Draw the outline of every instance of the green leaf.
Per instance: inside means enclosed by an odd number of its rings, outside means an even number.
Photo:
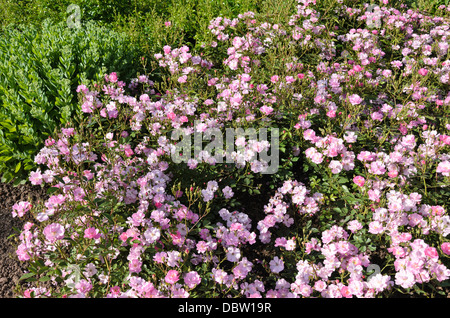
[[[8,183],[15,177],[9,172],[5,172],[1,179],[1,182],[4,183]]]
[[[346,183],[350,180],[346,179],[348,178],[343,177],[339,178],[338,182],[341,183]]]
[[[50,280],[51,278],[49,276],[46,276],[42,277],[38,280],[41,282],[45,282]]]
[[[18,178],[14,180],[13,185],[15,187],[20,186],[18,185],[23,185],[25,184],[27,180],[26,179],[22,179]]]
[[[54,187],[52,187],[47,190],[47,194],[50,194],[48,195],[52,194],[58,190],[60,188]]]
[[[20,169],[21,167],[21,162],[19,162],[16,166],[14,171],[15,171],[16,174]]]
[[[4,162],[3,163],[8,161],[13,158],[11,157],[13,156],[1,156],[0,158],[0,162]]]
[[[34,274],[36,273],[29,272],[31,273],[26,273],[21,276],[19,280],[19,281],[28,279],[36,275]]]

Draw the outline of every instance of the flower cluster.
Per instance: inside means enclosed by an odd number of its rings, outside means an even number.
[[[450,179],[450,137],[448,77],[450,64],[448,54],[449,19],[427,16],[416,11],[384,7],[349,7],[338,1],[325,10],[315,0],[300,0],[296,10],[285,22],[274,23],[248,11],[233,19],[219,17],[211,21],[209,28],[215,40],[194,54],[187,45],[176,49],[168,46],[153,56],[160,72],[168,76],[158,83],[151,75],[141,75],[126,85],[114,72],[92,87],[79,85],[81,125],[67,128],[48,138],[34,161],[41,167],[28,176],[32,185],[49,185],[53,193],[42,203],[19,202],[12,207],[13,217],[31,214],[37,224],[27,222],[19,236],[18,258],[31,264],[25,277],[38,282],[32,275],[45,275],[55,290],[32,285],[23,293],[25,297],[63,296],[72,297],[231,297],[376,297],[431,286],[430,291],[449,278],[450,230],[446,188]],[[254,159],[256,154],[274,150],[275,143],[241,135],[231,141],[238,149],[226,155],[232,160],[223,165],[218,154],[205,150],[183,163],[176,162],[178,140],[169,134],[180,129],[187,137],[214,129],[220,132],[233,128],[281,128],[279,174],[262,176],[268,162]],[[336,15],[339,19],[325,19],[327,14]]]

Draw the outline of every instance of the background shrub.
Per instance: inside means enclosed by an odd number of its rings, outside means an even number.
[[[56,23],[45,20],[40,31],[34,26],[10,27],[5,28],[0,40],[0,172],[3,176],[2,181],[7,182],[33,168],[33,159],[46,137],[54,131],[57,126],[64,125],[79,108],[77,104],[76,89],[77,85],[101,78],[105,72],[114,70],[124,78],[136,73],[138,68],[136,51],[129,44],[129,40],[124,35],[99,26],[93,22],[88,22],[79,28],[68,28],[64,22]]]

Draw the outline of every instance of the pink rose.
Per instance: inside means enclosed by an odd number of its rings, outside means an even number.
[[[359,95],[355,94],[352,94],[354,95],[349,96],[349,101],[352,105],[356,105],[360,104],[363,100]]]
[[[45,227],[43,232],[47,240],[52,243],[56,242],[56,241],[64,238],[64,232],[65,232],[64,228],[61,224],[55,223],[53,223]]]
[[[84,238],[95,239],[101,238],[100,237],[100,235],[99,230],[93,227],[89,227],[91,228],[87,228],[84,232]]]
[[[179,275],[178,271],[174,270],[169,270],[165,277],[165,282],[169,283],[170,284],[175,284],[179,279]]]
[[[448,242],[446,242],[442,244],[441,247],[442,252],[447,255],[450,255],[450,243]]]
[[[353,182],[359,186],[360,187],[364,186],[365,182],[365,178],[361,176],[356,176],[353,178]]]
[[[427,75],[428,71],[428,70],[424,68],[420,68],[422,69],[419,69],[418,73],[423,76]]]
[[[433,259],[437,259],[438,257],[438,253],[436,249],[437,248],[432,247],[429,247],[425,248],[425,255],[426,255],[431,258]]]

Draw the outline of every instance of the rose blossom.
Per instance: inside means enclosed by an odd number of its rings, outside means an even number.
[[[45,227],[43,232],[47,240],[52,243],[56,242],[56,241],[64,238],[64,232],[65,232],[64,228],[61,224],[57,223],[53,223]]]
[[[170,284],[175,284],[179,279],[179,275],[178,271],[174,270],[169,270],[165,277],[165,282],[169,283]]]
[[[442,252],[447,255],[450,255],[450,243],[448,242],[446,242],[442,244],[441,247]]]
[[[353,178],[353,182],[359,186],[360,187],[364,186],[365,182],[365,178],[361,176],[356,176]]]
[[[360,104],[363,100],[359,95],[355,94],[352,94],[354,95],[349,96],[349,101],[352,105],[356,105]]]

